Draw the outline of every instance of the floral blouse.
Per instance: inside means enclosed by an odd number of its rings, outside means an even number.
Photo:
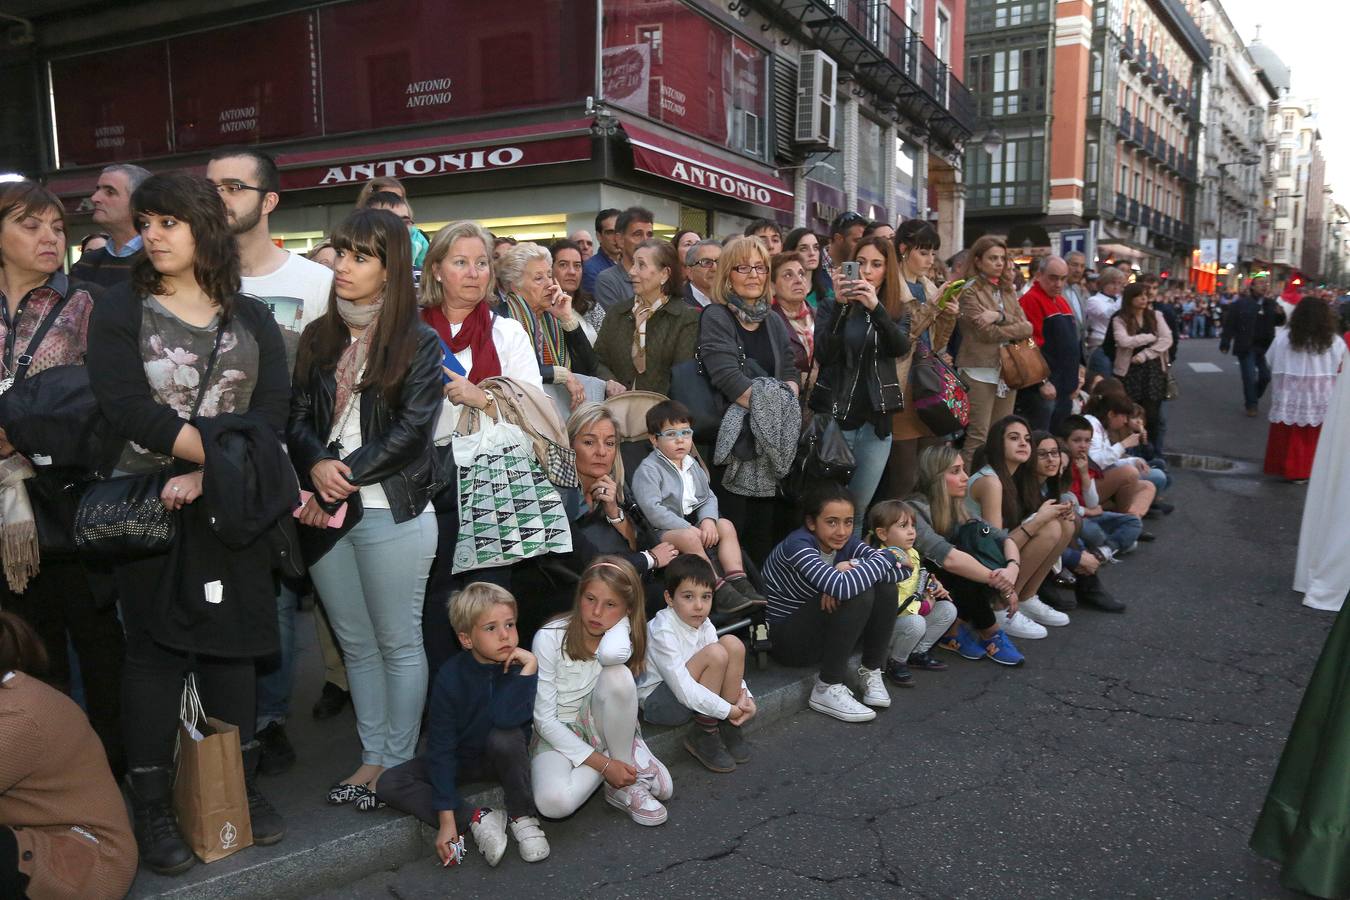
[[[45,284],[29,293],[22,313],[15,324],[8,313],[8,299],[0,292],[0,348],[7,343],[11,328],[16,329],[13,354],[6,364],[11,371],[17,358],[32,352],[33,360],[25,373],[28,378],[54,366],[83,364],[87,349],[89,320],[93,305],[92,296],[84,288],[72,285],[64,273],[56,272]],[[34,348],[29,346],[36,331],[62,297],[69,298],[43,339],[41,346]]]

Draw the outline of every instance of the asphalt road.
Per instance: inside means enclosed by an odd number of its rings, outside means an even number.
[[[1175,515],[1150,525],[1160,538],[1106,571],[1109,587],[1131,605],[1123,616],[1082,610],[1046,640],[1021,642],[1028,663],[1016,670],[949,657],[949,672],[925,674],[871,725],[847,725],[807,711],[757,734],[755,759],[732,775],[712,775],[685,757],[671,760],[677,787],[666,826],[640,828],[596,798],[566,822],[545,823],[554,853],[544,864],[526,865],[511,850],[495,872],[476,853],[459,869],[441,870],[432,856],[322,896],[334,898],[469,896],[484,893],[566,898],[773,896],[804,898],[891,897],[1079,898],[1086,897],[1282,898],[1275,868],[1246,850],[1247,838],[1332,617],[1301,608],[1289,588],[1304,488],[1273,482],[1248,463],[1226,472],[1175,471]],[[1265,421],[1243,417],[1236,369],[1211,341],[1188,341],[1182,347],[1181,398],[1170,406],[1170,449],[1259,461],[1264,447]],[[1194,373],[1189,361],[1220,363],[1220,373]]]

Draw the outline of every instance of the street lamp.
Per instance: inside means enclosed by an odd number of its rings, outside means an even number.
[[[1248,166],[1255,165],[1260,162],[1259,158],[1249,154],[1244,154],[1241,158],[1218,164],[1216,167],[1218,171],[1218,203],[1216,227],[1216,273],[1222,268],[1223,262],[1222,258],[1224,185],[1224,173],[1227,168],[1235,166]],[[1239,238],[1239,251],[1234,262],[1235,268],[1240,259],[1241,251]]]

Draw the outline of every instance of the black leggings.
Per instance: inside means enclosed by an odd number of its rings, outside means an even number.
[[[824,612],[819,600],[807,601],[788,617],[770,622],[771,655],[779,664],[801,668],[819,663],[821,680],[828,684],[844,682],[850,655],[862,640],[862,666],[871,669],[882,669],[886,664],[897,612],[897,585],[882,583],[840,604],[833,614]]]
[[[28,876],[18,870],[18,847],[16,838],[10,827],[0,826],[0,898],[24,898],[29,880]]]
[[[997,593],[990,586],[976,582],[930,565],[930,569],[949,592],[956,607],[959,619],[966,622],[974,629],[982,631],[992,627],[995,623],[993,603],[997,598]]]

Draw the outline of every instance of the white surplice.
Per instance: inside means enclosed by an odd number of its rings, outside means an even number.
[[[1341,370],[1335,385],[1318,444],[1307,492],[1298,548],[1293,589],[1304,594],[1303,604],[1315,609],[1339,611],[1350,590],[1350,352],[1343,352]]]

